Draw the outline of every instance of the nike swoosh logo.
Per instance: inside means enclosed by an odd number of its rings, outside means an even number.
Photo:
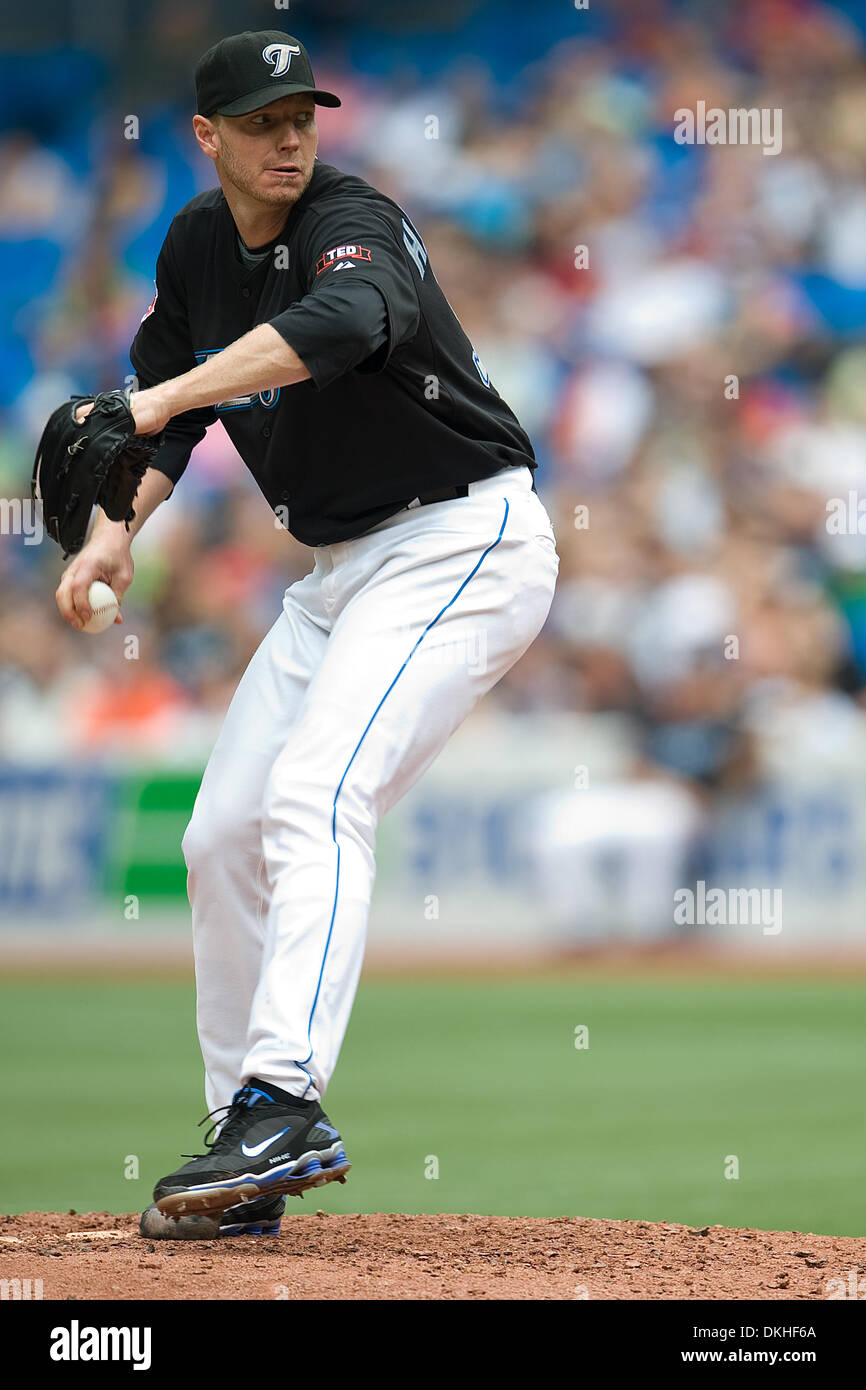
[[[257,1145],[249,1148],[246,1143],[242,1143],[241,1148],[244,1155],[248,1157],[256,1157],[263,1153],[265,1149],[274,1143],[289,1131],[290,1127],[287,1127],[277,1134],[266,1139]]]

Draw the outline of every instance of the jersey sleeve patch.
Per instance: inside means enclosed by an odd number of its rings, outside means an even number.
[[[350,262],[355,260],[368,263],[372,263],[372,253],[368,248],[356,243],[347,242],[336,246],[323,254],[316,263],[316,276],[345,262]]]

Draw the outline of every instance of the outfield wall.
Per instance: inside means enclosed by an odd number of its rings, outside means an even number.
[[[427,775],[380,826],[370,942],[389,947],[502,949],[625,941],[658,942],[692,937],[774,950],[797,944],[857,946],[866,940],[866,786],[857,768],[823,777],[815,771],[774,777],[746,792],[707,803],[690,790],[629,775],[634,752],[617,717],[515,716],[485,711],[466,723]],[[186,876],[180,845],[201,775],[201,767],[70,767],[42,769],[5,763],[0,769],[0,940],[25,932],[32,942],[98,933],[116,939],[181,936],[188,931]]]

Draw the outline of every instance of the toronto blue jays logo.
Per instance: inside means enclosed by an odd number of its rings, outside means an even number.
[[[158,290],[155,284],[155,293],[153,299],[139,322],[142,323],[154,312],[156,306],[158,295]]]
[[[477,351],[473,350],[472,360],[484,385],[490,387],[491,383],[489,374],[478,354]]]
[[[280,43],[272,43],[263,50],[262,56],[265,61],[273,65],[272,77],[280,77],[289,70],[292,57],[300,54],[300,46]]]
[[[280,395],[280,387],[267,389],[250,395],[243,395],[216,402],[213,409],[218,413],[249,408],[257,403],[268,409],[275,407]],[[224,349],[198,350],[194,352],[198,365],[215,356]]]

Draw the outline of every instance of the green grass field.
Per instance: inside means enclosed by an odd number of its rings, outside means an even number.
[[[344,1136],[355,1167],[346,1186],[307,1195],[306,1206],[339,1211],[461,1212],[630,1218],[845,1234],[865,1232],[863,1174],[866,1132],[863,1110],[864,988],[862,981],[741,981],[699,976],[666,980],[586,976],[572,973],[519,980],[364,980],[326,1108]],[[0,990],[2,1140],[0,1144],[0,1210],[137,1210],[147,1202],[153,1181],[201,1146],[203,1103],[191,984],[106,979],[97,982],[9,980]],[[589,1026],[589,1049],[575,1049],[575,1027]],[[739,1179],[724,1177],[729,1155],[739,1160]],[[131,1155],[138,1160],[139,1178],[125,1178]]]

